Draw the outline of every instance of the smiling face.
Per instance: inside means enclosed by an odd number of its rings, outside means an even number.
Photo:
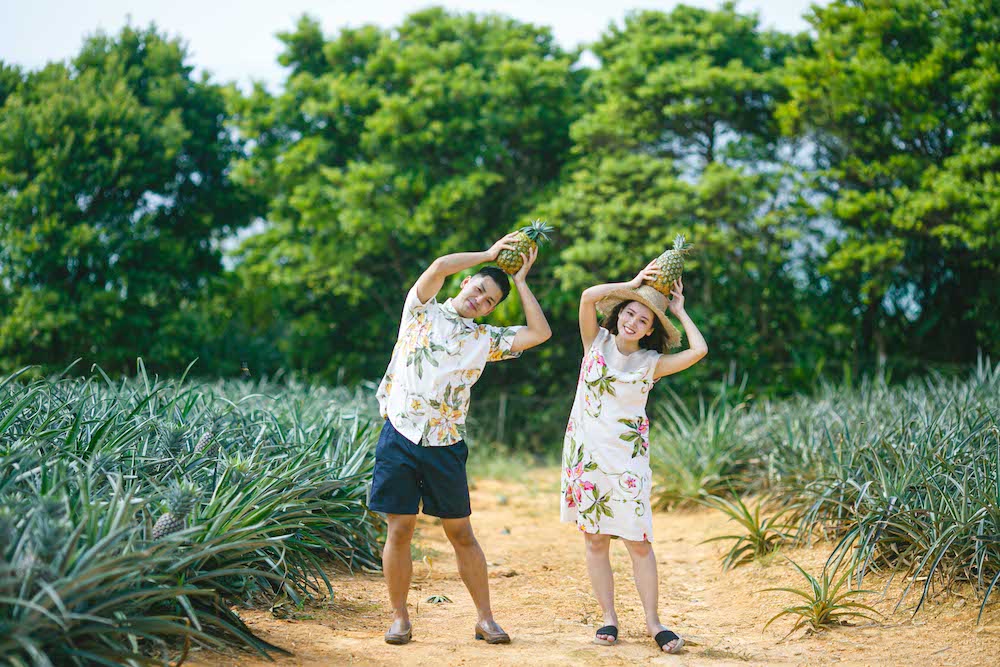
[[[627,341],[635,341],[636,343],[653,332],[655,316],[648,307],[640,303],[633,301],[624,306],[619,312],[617,323],[618,335],[623,337]]]
[[[503,293],[495,281],[486,276],[480,275],[464,278],[459,294],[451,299],[456,312],[463,317],[476,319],[488,315],[503,298]]]

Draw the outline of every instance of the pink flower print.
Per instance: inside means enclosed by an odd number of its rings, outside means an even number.
[[[639,421],[638,431],[640,435],[647,439],[649,431],[649,422],[648,418],[644,417]]]
[[[588,481],[582,481],[581,485],[585,491],[589,491],[594,490],[595,486],[592,482]]]
[[[606,362],[604,356],[599,351],[595,350],[587,357],[585,367],[581,372],[581,378],[583,375],[583,370],[590,372],[596,364],[600,368],[606,367]]]
[[[619,480],[619,485],[621,489],[631,497],[635,497],[641,488],[641,481],[637,476],[625,472]]]
[[[577,464],[573,470],[573,479],[577,479],[581,477],[584,471],[584,465],[582,461]]]
[[[577,503],[582,503],[582,491],[580,485],[576,484],[573,487],[573,492],[575,499]]]
[[[566,434],[568,435],[572,435],[575,431],[575,420],[571,419],[570,419],[567,426]]]
[[[573,490],[571,486],[567,486],[565,494],[565,500],[568,507],[572,508],[576,507],[576,505],[573,494]]]

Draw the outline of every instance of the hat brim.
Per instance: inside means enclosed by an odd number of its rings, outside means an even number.
[[[620,289],[607,294],[596,304],[597,310],[608,316],[620,303],[634,301],[640,303],[650,309],[660,322],[666,333],[667,344],[665,349],[659,351],[663,353],[680,346],[681,335],[679,331],[667,317],[665,313],[659,309],[642,295],[630,289]]]

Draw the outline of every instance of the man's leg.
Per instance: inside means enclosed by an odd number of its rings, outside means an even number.
[[[469,517],[455,519],[441,519],[444,530],[455,551],[460,575],[470,593],[477,610],[477,639],[481,635],[490,643],[509,643],[510,639],[494,619],[491,607],[486,560],[483,552],[474,534]]]
[[[383,552],[383,573],[388,588],[390,601],[393,611],[393,620],[389,633],[404,633],[411,627],[407,606],[407,598],[412,576],[411,542],[416,522],[416,515],[387,514],[388,532]]]
[[[383,571],[393,609],[393,621],[386,637],[387,642],[395,644],[406,643],[410,638],[402,636],[409,631],[410,624],[406,601],[412,573],[410,545],[414,531],[420,496],[416,454],[420,448],[407,440],[395,430],[391,423],[387,420],[384,425],[377,444],[371,491],[369,495],[369,509],[386,515],[387,525],[387,537],[383,552]]]
[[[455,519],[441,519],[444,530],[456,553],[459,573],[470,593],[477,610],[479,621],[493,623],[493,618],[491,608],[486,560],[483,552],[474,534],[469,517]]]

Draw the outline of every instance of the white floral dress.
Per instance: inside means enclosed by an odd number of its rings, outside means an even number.
[[[642,350],[626,355],[619,352],[612,333],[602,327],[583,360],[574,403],[564,438],[561,513],[562,521],[575,523],[583,532],[610,535],[634,541],[652,541],[652,520],[650,508],[651,469],[649,463],[649,423],[646,413],[647,396],[654,383],[653,377],[660,354],[651,350]]]

